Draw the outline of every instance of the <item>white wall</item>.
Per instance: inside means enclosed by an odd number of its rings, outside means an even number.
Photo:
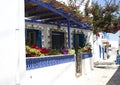
[[[19,80],[20,78],[21,80],[25,73],[25,58],[24,37],[25,39],[24,34],[24,0],[11,0],[13,1],[7,0],[2,0],[0,4],[0,11],[1,9],[0,18],[0,50],[0,69],[1,67],[0,74],[0,85],[15,85],[18,81],[19,83]]]
[[[118,49],[118,41],[111,41],[110,39],[109,43],[110,43],[112,48],[114,48]]]
[[[119,33],[119,36],[118,45],[119,47],[119,55],[120,53],[120,29],[118,33]]]

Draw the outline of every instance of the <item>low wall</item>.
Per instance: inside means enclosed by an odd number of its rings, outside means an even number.
[[[71,55],[69,54],[65,55],[56,55],[52,56],[40,57],[28,57],[26,60],[26,70],[31,70],[45,67],[57,65],[57,64],[61,64],[75,61],[74,54]],[[82,73],[84,74],[89,73],[89,72],[92,68],[92,53],[83,53],[79,56],[82,56],[82,62],[78,60],[77,61],[77,62],[81,62],[82,66]],[[78,64],[77,66],[79,67]]]
[[[70,62],[74,61],[74,55],[56,55],[52,56],[40,57],[28,57],[26,60],[26,70],[30,70],[40,68],[51,66],[64,63]]]
[[[26,59],[26,78],[23,83],[23,84],[20,85],[42,85],[40,84],[45,85],[61,85],[66,84],[71,85],[75,85],[75,79],[77,79],[75,75],[76,72],[75,61],[74,55],[57,55],[53,56],[41,57],[30,57]],[[90,66],[90,63],[89,62],[91,58],[89,55],[90,54],[85,54],[84,56],[83,54],[82,61],[82,66],[84,66],[82,69],[87,70],[87,73],[89,68],[85,69],[84,68],[85,66],[85,68]],[[71,82],[71,83],[68,82],[72,81]],[[85,64],[86,63],[88,64]]]

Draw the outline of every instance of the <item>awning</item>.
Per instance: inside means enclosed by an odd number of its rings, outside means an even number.
[[[64,4],[61,3],[55,0],[25,0],[25,17],[27,22],[34,22],[38,23],[49,24],[61,26],[67,26],[69,21],[70,23],[70,27],[73,27],[83,29],[88,29],[89,31],[90,27],[89,24],[85,23],[86,22],[81,22],[81,18],[76,16],[72,16],[73,12],[73,10],[72,10]]]

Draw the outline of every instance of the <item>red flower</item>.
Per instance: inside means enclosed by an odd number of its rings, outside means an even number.
[[[117,29],[120,30],[120,24],[117,24]]]
[[[31,47],[38,49],[39,49],[39,46],[35,44]]]
[[[45,48],[41,48],[39,49],[41,53],[46,54],[48,54],[50,50]]]
[[[95,35],[98,37],[100,37],[100,34],[98,33]]]
[[[48,54],[50,50],[45,48],[41,48],[37,45],[36,44],[32,46],[34,48],[38,50],[39,50],[39,52],[44,54]]]

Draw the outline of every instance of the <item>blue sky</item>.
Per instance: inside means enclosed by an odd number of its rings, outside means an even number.
[[[97,2],[99,3],[103,6],[105,4],[105,0],[97,0],[93,0],[93,2],[99,1]],[[116,3],[120,2],[120,0],[112,0],[112,2],[115,1],[116,1]],[[110,2],[111,0],[106,0],[106,1]]]
[[[109,37],[109,40],[114,41],[118,41],[119,37],[117,36],[119,36],[119,32],[118,32],[114,34],[110,33],[108,33]]]

